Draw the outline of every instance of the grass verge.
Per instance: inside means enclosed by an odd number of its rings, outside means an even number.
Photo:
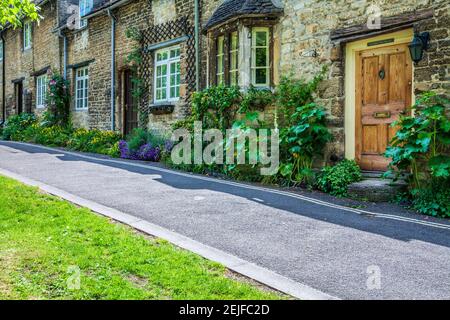
[[[84,208],[79,208],[70,203],[42,193],[36,188],[26,186],[0,175],[0,299],[278,299],[282,297],[270,291],[262,290],[248,283],[226,277],[227,271],[223,266],[176,247],[161,239],[145,237],[128,227],[99,216]]]

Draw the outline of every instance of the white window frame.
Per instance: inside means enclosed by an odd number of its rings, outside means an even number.
[[[225,37],[226,36],[222,35],[217,38],[216,47],[217,45],[216,52],[217,50],[216,57],[216,84],[217,86],[221,85],[225,85]],[[221,69],[218,68],[221,66]]]
[[[82,17],[90,13],[92,9],[93,5],[93,1],[91,0],[79,0],[79,27],[80,29],[86,27],[87,27],[88,21],[87,23],[87,19],[83,19]]]
[[[270,63],[271,65],[270,56],[270,27],[253,27],[251,31],[252,31],[251,55],[251,84],[255,87],[270,87]],[[260,66],[256,67],[255,62],[256,64],[256,50],[261,48],[266,48],[267,64],[266,66]],[[266,82],[264,83],[256,84],[256,69],[267,69],[266,78]],[[266,32],[266,46],[256,46],[256,33],[262,31]]]
[[[48,85],[47,79],[47,75],[46,74],[42,75],[41,75],[36,78],[36,108],[45,108],[46,104],[47,90],[47,83]]]
[[[88,110],[89,86],[89,71],[87,66],[75,69],[75,110]],[[79,74],[82,73],[82,75]],[[81,83],[81,88],[80,86]]]
[[[3,61],[3,47],[4,45],[3,40],[0,39],[0,61]]]
[[[177,63],[180,64],[181,59],[181,54],[175,57],[171,58],[169,53],[173,50],[181,50],[179,45],[160,49],[154,52],[154,59],[155,63],[154,74],[154,88],[153,92],[154,96],[154,103],[175,102],[180,99],[180,91],[178,93],[178,97],[171,97],[170,90],[173,87],[178,87],[180,90],[181,82],[181,78],[179,83],[171,84],[171,73],[170,68],[173,63]],[[158,88],[157,85],[157,81],[158,77],[157,73],[157,69],[165,64],[167,69],[166,80],[166,99],[157,99],[157,90],[164,87]],[[159,61],[157,61],[157,55],[167,51],[167,59]],[[172,74],[177,75],[178,73]]]
[[[30,49],[32,46],[32,24],[30,21],[26,21],[23,25],[23,49],[26,50]]]
[[[235,31],[230,33],[230,53],[229,51],[230,58],[229,75],[230,81],[230,85],[233,86],[237,86],[239,83],[239,32]],[[236,46],[237,47],[233,48],[233,40],[234,36],[236,39]],[[236,69],[233,69],[233,61],[235,58],[236,62]],[[233,81],[233,74],[236,74],[236,81],[234,84]]]

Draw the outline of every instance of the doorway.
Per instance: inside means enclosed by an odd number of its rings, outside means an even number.
[[[355,116],[356,120],[355,129],[355,140],[356,144],[355,157],[360,166],[364,170],[383,171],[387,169],[390,159],[383,156],[389,143],[398,130],[390,125],[398,119],[401,114],[405,114],[412,101],[412,63],[407,44],[400,44],[381,48],[365,50],[358,52],[356,58],[356,105]]]
[[[14,94],[16,110],[16,114],[21,114],[23,111],[23,82],[21,81],[14,83]]]
[[[134,73],[130,70],[126,70],[124,73],[124,99],[123,103],[124,109],[123,107],[124,117],[124,128],[123,130],[125,135],[130,134],[134,129],[138,127],[138,100],[133,94],[136,88],[136,84],[133,80]]]

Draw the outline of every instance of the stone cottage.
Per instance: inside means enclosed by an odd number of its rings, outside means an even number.
[[[388,162],[381,155],[395,131],[390,124],[413,103],[416,95],[423,91],[434,90],[441,94],[448,94],[450,85],[450,4],[445,0],[356,0],[352,1],[288,0],[50,0],[41,3],[44,20],[29,27],[25,24],[21,30],[4,29],[1,33],[3,66],[1,105],[6,116],[23,111],[35,111],[45,108],[40,91],[44,78],[39,78],[48,67],[57,69],[71,81],[73,97],[71,107],[72,120],[76,126],[118,130],[127,133],[135,127],[164,128],[190,114],[189,99],[192,92],[213,85],[238,85],[244,90],[249,87],[274,88],[282,76],[312,78],[326,65],[329,71],[318,92],[318,102],[328,109],[329,123],[335,138],[327,149],[327,159],[355,158],[364,170],[384,170]],[[31,49],[24,46],[30,30]],[[125,36],[135,32],[140,36],[136,38]],[[132,59],[137,49],[140,54]]]

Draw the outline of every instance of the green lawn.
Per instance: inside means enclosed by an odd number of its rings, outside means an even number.
[[[132,229],[99,216],[86,209],[77,207],[65,201],[39,192],[36,188],[27,187],[13,180],[0,176],[0,299],[276,299],[281,297],[267,291],[263,291],[249,284],[236,281],[226,277],[226,270],[223,266],[206,260],[194,254],[178,248],[163,240],[148,238],[136,233]]]

